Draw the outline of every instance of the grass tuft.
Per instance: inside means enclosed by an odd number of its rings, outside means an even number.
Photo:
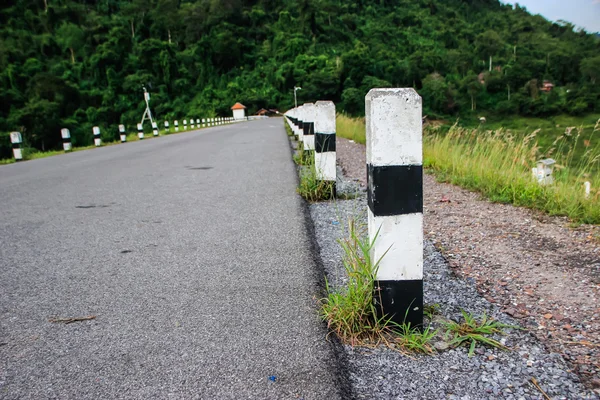
[[[357,345],[373,347],[384,344],[390,348],[403,353],[412,352],[419,352],[429,354],[435,352],[429,343],[437,333],[427,328],[423,330],[412,327],[408,324],[399,325],[384,316],[379,318],[373,298],[375,279],[380,260],[372,260],[370,252],[378,235],[370,242],[365,228],[358,228],[354,221],[350,219],[348,227],[348,238],[338,240],[344,252],[343,263],[348,278],[347,286],[337,289],[333,289],[326,280],[327,297],[321,300],[321,316],[331,330],[344,342],[353,346]]]
[[[300,180],[297,192],[305,199],[310,202],[315,202],[333,199],[335,197],[334,182],[330,181],[319,180],[317,177],[317,171],[315,165],[311,164],[306,166],[300,170]]]
[[[479,321],[472,315],[462,310],[461,311],[464,320],[461,324],[453,321],[446,323],[446,337],[451,336],[452,338],[449,344],[457,347],[464,344],[469,345],[469,357],[473,356],[477,343],[501,349],[507,349],[505,345],[487,336],[497,334],[504,334],[503,328],[519,329],[518,327],[501,323],[493,319],[489,318],[484,314]]]

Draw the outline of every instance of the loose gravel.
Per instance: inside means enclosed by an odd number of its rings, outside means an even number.
[[[553,399],[599,399],[598,395],[585,387],[559,354],[547,351],[544,345],[527,330],[507,329],[506,335],[495,337],[508,347],[508,351],[478,346],[474,356],[470,358],[466,347],[444,349],[433,355],[415,355],[410,357],[384,347],[374,349],[341,345],[341,358],[346,360],[351,387],[355,398],[366,399],[544,399],[543,395],[532,383],[532,377],[536,380],[544,392]],[[426,240],[424,251],[424,300],[427,305],[439,304],[439,318],[459,321],[462,309],[478,317],[485,314],[504,323],[519,327],[519,321],[503,313],[499,305],[491,303],[478,293],[473,278],[458,277],[430,241]],[[345,178],[339,168],[337,187],[338,193],[350,195],[353,199],[310,204],[310,212],[325,274],[331,287],[339,288],[346,284],[345,271],[341,261],[342,251],[337,240],[345,236],[349,219],[366,222],[366,194],[357,181]],[[442,343],[433,343],[442,350],[446,346]]]

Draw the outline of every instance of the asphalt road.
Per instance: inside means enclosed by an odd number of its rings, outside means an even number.
[[[0,167],[0,399],[296,399],[333,399],[342,398],[334,355],[316,311],[318,273],[311,255],[302,204],[295,191],[296,177],[281,119],[272,119],[206,129],[30,161]],[[97,319],[68,324],[48,322],[52,319],[91,316]]]

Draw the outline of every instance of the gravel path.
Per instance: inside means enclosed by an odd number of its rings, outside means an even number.
[[[453,186],[438,183],[430,176],[425,176],[425,231],[430,243],[426,249],[426,299],[437,299],[448,316],[456,315],[458,306],[476,312],[487,311],[498,319],[525,326],[530,333],[512,332],[507,339],[518,350],[498,354],[491,362],[484,357],[481,365],[469,366],[483,371],[495,362],[500,363],[499,371],[510,378],[512,387],[499,388],[508,397],[522,379],[534,377],[544,384],[549,394],[561,398],[593,398],[592,388],[598,392],[600,317],[598,305],[600,248],[595,237],[598,233],[597,227],[568,228],[564,219],[547,217],[529,210],[487,202],[475,194]],[[346,176],[365,185],[364,147],[338,137],[338,160]],[[354,201],[351,206],[344,206],[340,200],[334,205],[313,205],[311,209],[317,227],[321,225],[320,219],[336,217],[320,207],[333,207],[339,215],[345,207],[354,211],[364,209],[364,199],[359,202],[362,208]],[[327,254],[334,245],[331,239],[323,239],[324,265],[333,276],[340,275],[332,266],[336,257]],[[454,278],[432,292],[432,282],[439,276],[427,270],[432,268]],[[487,394],[484,384],[484,393],[460,392],[478,399]],[[433,245],[442,251],[447,263],[433,250]],[[474,385],[473,380],[463,381],[465,388]],[[576,383],[579,378],[585,382],[587,389]],[[489,372],[478,374],[484,381]],[[453,299],[458,290],[462,298]],[[446,351],[440,358],[448,357]],[[443,371],[449,370],[440,364]],[[502,382],[492,377],[493,382]],[[368,354],[372,351],[359,351]]]

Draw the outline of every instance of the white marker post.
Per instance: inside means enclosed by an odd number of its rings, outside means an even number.
[[[336,123],[335,104],[331,101],[317,101],[314,106],[314,135],[315,167],[318,180],[332,182],[335,195],[336,173]]]
[[[183,129],[184,131],[187,130],[187,120],[184,119],[183,122]]]
[[[71,140],[70,133],[69,129],[65,128],[61,128],[61,136],[63,144],[63,151],[68,152],[72,150],[72,145]]]
[[[201,127],[200,123],[200,119],[196,119],[196,124],[197,128],[200,128]]]
[[[584,196],[586,199],[590,197],[591,188],[591,184],[589,181],[585,181],[584,184]]]
[[[175,120],[174,123],[175,132],[178,132],[179,130],[178,120]]]
[[[202,120],[202,126],[203,128],[206,127],[206,120],[204,117]]]
[[[304,143],[304,128],[303,124],[304,120],[304,106],[302,105],[298,107],[298,138],[299,142]]]
[[[380,262],[376,277],[374,299],[378,311],[397,323],[410,323],[411,327],[423,325],[423,211],[422,126],[422,99],[412,87],[391,89],[371,89],[366,97],[366,157],[368,176],[368,226],[369,240],[375,242],[370,254],[373,262]]]
[[[304,151],[309,152],[309,157],[314,157],[315,144],[314,133],[314,119],[315,107],[313,103],[305,103],[304,106],[303,136],[304,144]]]
[[[100,133],[100,129],[98,126],[94,126],[93,129],[94,143],[96,147],[102,146],[101,145],[102,143]]]
[[[22,142],[22,136],[20,132],[10,132],[10,138],[12,146],[13,152],[14,157],[16,161],[20,161],[24,158],[23,157],[21,146]]]
[[[120,139],[122,143],[126,142],[126,130],[124,125],[122,124],[121,123],[118,127],[119,129]]]
[[[190,129],[194,129],[195,127],[194,123],[194,119],[190,119]]]
[[[138,138],[141,140],[145,139],[144,138],[144,134],[143,127],[142,123],[138,123],[137,126],[138,134]]]
[[[169,123],[170,122],[166,121],[164,123],[165,130],[167,134],[170,133],[170,129],[168,128],[170,128]]]

